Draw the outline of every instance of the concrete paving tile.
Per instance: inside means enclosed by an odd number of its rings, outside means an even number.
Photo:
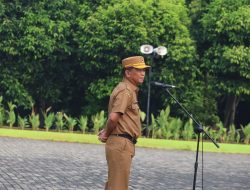
[[[107,176],[107,169],[104,149],[104,145],[96,145],[73,143],[56,142],[32,140],[15,138],[0,137],[0,142],[1,146],[0,153],[0,159],[1,163],[0,172],[0,190],[97,190],[103,190]],[[135,157],[134,157],[131,171],[130,190],[191,190],[193,187],[193,180],[195,156],[195,152],[153,149],[137,148]],[[204,153],[203,187],[207,190],[249,190],[250,184],[250,155],[227,154],[211,153]],[[202,175],[201,154],[199,157],[199,165],[197,174],[196,189],[198,190],[202,189]]]

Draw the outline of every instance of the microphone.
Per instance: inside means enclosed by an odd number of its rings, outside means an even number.
[[[151,82],[153,85],[165,88],[176,88],[176,86],[168,84],[166,84],[158,82],[152,81],[154,82]]]

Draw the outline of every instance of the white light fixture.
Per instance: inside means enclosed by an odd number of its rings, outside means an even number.
[[[146,44],[141,46],[140,45],[140,50],[142,54],[151,54],[152,65],[155,65],[153,64],[154,58],[152,57],[159,55],[157,56],[161,56],[163,58],[167,53],[167,48],[163,46],[159,46],[156,48],[153,47],[153,46]],[[149,125],[150,109],[150,93],[151,89],[150,84],[151,86],[151,80],[152,66],[147,70],[149,70],[148,79],[148,90],[147,105],[146,122],[146,129],[148,130]]]
[[[163,46],[160,46],[154,49],[155,54],[156,53],[162,57],[167,54],[167,48]]]
[[[153,50],[153,46],[149,45],[142,45],[140,48],[141,53],[145,54],[149,54],[153,53],[154,49]]]

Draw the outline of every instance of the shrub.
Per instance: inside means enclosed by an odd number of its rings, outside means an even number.
[[[54,113],[50,113],[45,117],[44,118],[44,122],[46,131],[50,131],[49,130],[53,125],[53,123],[55,119],[55,114]]]
[[[85,133],[88,128],[87,127],[88,120],[87,116],[81,116],[78,121],[80,129],[82,130],[82,133]]]
[[[224,127],[222,122],[220,121],[218,124],[217,122],[214,128],[208,127],[207,128],[207,132],[208,130],[209,134],[211,137],[212,138],[216,141],[223,142],[227,140],[227,129]]]
[[[55,114],[53,113],[47,113],[50,111],[51,107],[49,107],[49,109],[48,107],[44,113],[43,111],[44,123],[45,126],[44,126],[47,132],[49,131],[49,130],[53,125],[55,118]]]
[[[142,122],[144,122],[144,121],[146,117],[146,113],[142,111],[140,111],[140,117]]]
[[[149,129],[148,134],[148,138],[150,133],[152,138],[156,138],[156,134],[155,133],[157,129],[157,124],[155,118],[153,114],[151,114],[151,124],[149,126],[148,131]]]
[[[63,113],[61,112],[57,112],[55,118],[56,120],[55,124],[58,131],[62,131],[63,130],[64,122],[63,117]]]
[[[217,124],[216,125],[218,128],[218,139],[221,143],[222,142],[226,141],[227,135],[227,130],[224,126],[222,122],[220,122]]]
[[[241,126],[243,134],[244,134],[244,142],[245,144],[249,144],[250,140],[250,122],[247,126],[246,125],[244,129],[242,126]]]
[[[156,137],[169,139],[172,136],[171,131],[169,127],[169,120],[170,108],[168,105],[165,110],[161,110],[159,115],[156,119],[156,121],[159,127],[158,128],[155,134],[156,134]]]
[[[67,116],[64,112],[64,116],[67,122],[69,131],[72,132],[73,132],[74,128],[77,123],[76,119],[72,118],[73,117]]]
[[[178,118],[173,118],[169,124],[169,128],[171,129],[172,133],[173,139],[178,140],[180,136],[180,130],[182,126],[182,121]]]
[[[211,127],[204,127],[204,131],[206,131],[210,136],[210,137],[216,141],[218,140],[218,133],[216,129],[212,129]],[[204,137],[205,138],[207,138],[206,134]]]
[[[8,123],[10,128],[12,128],[15,122],[16,118],[14,110],[16,107],[16,105],[11,102],[8,102],[8,104],[9,110],[7,111],[8,115],[7,123]]]
[[[2,104],[3,98],[4,97],[0,96],[0,127],[2,127],[4,123],[5,115],[5,113],[4,108]]]
[[[193,123],[192,119],[190,119],[185,123],[184,128],[182,132],[182,137],[183,135],[184,140],[191,140],[194,134],[193,129]]]
[[[104,115],[104,111],[102,109],[102,111],[91,117],[92,121],[94,125],[94,130],[95,134],[98,134],[99,130],[103,128],[105,123],[106,119]]]
[[[34,113],[33,111],[32,113],[29,117],[29,121],[31,124],[31,126],[33,130],[37,130],[38,129],[40,124],[39,115]]]
[[[18,116],[18,125],[23,131],[25,127],[26,128],[29,127],[28,119],[26,117],[22,118],[21,116]]]
[[[240,137],[239,130],[236,130],[235,125],[231,125],[230,124],[229,129],[226,142],[234,143],[235,142],[239,143]]]

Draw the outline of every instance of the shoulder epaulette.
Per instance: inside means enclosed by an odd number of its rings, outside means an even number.
[[[127,84],[123,82],[120,82],[118,86],[117,86],[115,90],[116,90],[116,94],[117,94],[125,90],[126,90],[125,94],[127,94],[130,98],[132,95],[131,90],[129,89]]]

